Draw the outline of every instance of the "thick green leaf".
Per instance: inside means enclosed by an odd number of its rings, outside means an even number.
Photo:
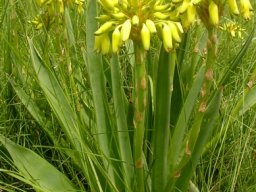
[[[116,185],[116,178],[114,172],[114,168],[112,162],[108,160],[110,159],[112,155],[111,150],[115,150],[111,144],[113,141],[112,133],[116,130],[112,130],[110,119],[109,109],[107,103],[107,99],[105,83],[104,75],[103,70],[102,56],[98,54],[94,51],[94,33],[97,29],[97,21],[95,18],[97,15],[97,2],[94,0],[87,0],[86,25],[86,44],[87,50],[86,48],[87,53],[84,52],[83,57],[88,69],[90,83],[92,91],[96,117],[96,122],[97,126],[95,132],[97,140],[99,144],[100,149],[107,158],[105,158],[104,165],[107,171],[108,171],[108,175],[113,183],[103,183],[104,186],[109,184],[113,186],[109,187],[113,190],[115,190],[113,184]],[[111,190],[106,186],[107,190]],[[118,157],[117,153],[114,154]]]
[[[174,129],[174,133],[173,133],[170,146],[169,151],[170,168],[171,172],[174,171],[175,166],[178,164],[178,159],[183,145],[183,141],[185,133],[186,128],[187,128],[190,117],[195,105],[197,102],[197,98],[200,92],[203,83],[205,71],[205,66],[202,66],[197,75],[197,77],[194,82],[181,111],[176,125]]]
[[[167,160],[168,152],[170,130],[169,127],[170,115],[170,111],[171,97],[173,92],[172,87],[174,73],[176,60],[176,54],[175,52],[171,54],[167,53],[162,46],[159,59],[156,85],[156,89],[155,104],[154,103],[155,111],[155,115],[153,133],[153,137],[154,141],[153,145],[154,163],[152,170],[152,191],[162,191],[167,183],[168,164]]]
[[[5,147],[8,151],[12,158],[15,165],[18,169],[21,175],[26,179],[31,181],[32,180],[35,186],[34,187],[38,186],[40,188],[45,192],[60,192],[67,191],[65,192],[74,191],[78,191],[73,185],[69,179],[62,173],[44,159],[34,152],[26,148],[16,144],[8,139],[1,135],[0,136],[0,141]]]
[[[222,90],[218,90],[215,95],[211,100],[204,114],[204,116],[202,122],[200,126],[200,131],[197,138],[194,149],[192,152],[191,158],[186,165],[180,172],[181,176],[178,179],[176,183],[176,188],[181,191],[186,191],[188,187],[189,183],[190,178],[191,179],[193,172],[195,169],[198,163],[201,156],[206,143],[216,124],[216,121],[218,117],[219,113],[218,114],[221,101],[222,94]]]
[[[70,105],[69,101],[55,76],[44,64],[42,60],[30,39],[28,39],[30,47],[30,51],[32,59],[33,66],[37,76],[40,87],[42,88],[47,99],[52,109],[59,120],[59,122],[63,125],[62,127],[68,137],[70,141],[76,148],[80,150],[80,145],[82,145],[76,142],[80,140],[79,136],[79,132],[78,121],[76,117],[76,114],[74,110]]]

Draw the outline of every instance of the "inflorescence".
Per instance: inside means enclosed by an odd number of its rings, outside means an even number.
[[[178,47],[185,29],[189,28],[198,18],[202,21],[207,28],[213,28],[219,25],[219,21],[226,4],[227,4],[231,13],[235,15],[241,14],[248,21],[253,15],[253,10],[249,0],[240,0],[239,7],[236,0],[171,0],[167,1],[161,0],[98,0],[103,10],[103,14],[97,17],[97,20],[102,24],[95,33],[95,51],[105,54],[112,52],[114,53],[118,52],[123,43],[130,39],[137,43],[141,43],[145,50],[150,49],[150,43],[152,35],[157,35],[162,41],[165,49],[168,53]]]

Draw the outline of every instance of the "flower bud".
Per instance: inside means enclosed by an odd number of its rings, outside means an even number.
[[[106,33],[102,35],[101,42],[101,52],[102,54],[106,54],[110,52],[110,41],[109,37],[107,33]]]
[[[112,49],[113,53],[114,53],[118,52],[120,43],[121,35],[120,31],[119,30],[117,26],[112,34]]]
[[[150,44],[150,32],[146,25],[145,26],[144,22],[141,30],[141,37],[143,46],[145,50],[149,50]]]
[[[121,33],[121,37],[123,41],[127,41],[129,38],[131,30],[131,21],[132,20],[128,19],[122,24]]]
[[[251,4],[249,0],[240,0],[240,4],[241,12],[242,13],[244,18],[247,20],[251,19],[252,14],[253,15],[252,11],[253,9]]]
[[[238,15],[239,13],[239,12],[236,0],[228,0],[228,2],[230,10],[233,14]]]
[[[182,26],[180,22],[174,22],[178,29],[180,33],[184,33],[184,31]]]
[[[163,43],[164,47],[167,52],[171,51],[173,47],[172,39],[172,35],[171,30],[169,26],[165,24],[163,24],[162,35],[163,39]]]
[[[99,2],[105,10],[110,11],[108,10],[113,10],[114,8],[115,2],[111,0],[98,0]]]
[[[156,28],[154,22],[151,20],[147,19],[146,21],[146,25],[150,32],[152,33],[156,33]]]
[[[187,19],[189,24],[193,24],[196,18],[196,7],[194,5],[190,4],[189,4],[187,8]]]
[[[139,17],[136,15],[135,14],[132,18],[132,25],[138,26],[139,24]]]
[[[124,13],[120,12],[116,13],[114,13],[111,15],[115,18],[121,20],[119,19],[124,19],[126,16]]]
[[[58,0],[60,4],[59,7],[59,12],[62,13],[64,12],[64,4],[62,0]]]
[[[169,16],[160,12],[154,12],[153,14],[155,18],[160,19],[167,19]]]
[[[95,36],[94,45],[94,49],[98,54],[101,50],[101,41],[102,35],[98,35],[100,36]]]
[[[166,5],[156,5],[152,8],[156,11],[163,11],[169,8],[169,4],[164,4]]]
[[[210,18],[211,25],[212,23],[214,26],[218,25],[219,21],[219,18],[218,7],[213,0],[210,2],[208,9]]]
[[[179,10],[179,14],[180,12],[181,14],[185,12],[187,9],[190,3],[188,0],[183,0],[182,4],[181,5],[178,10]]]
[[[168,23],[169,28],[170,27],[172,34],[172,38],[177,42],[181,42],[181,38],[179,33],[178,30],[177,26],[172,22],[170,20]]]
[[[105,22],[110,20],[111,19],[110,16],[106,15],[101,15],[95,18],[97,19],[97,20],[101,22]]]
[[[98,35],[102,34],[110,30],[112,27],[114,23],[113,21],[109,21],[105,23],[93,34]]]

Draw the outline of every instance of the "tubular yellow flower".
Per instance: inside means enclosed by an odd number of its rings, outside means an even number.
[[[208,9],[209,11],[210,20],[211,24],[215,26],[218,25],[219,21],[219,12],[218,7],[213,0],[210,2]]]
[[[240,0],[240,6],[241,12],[244,18],[247,20],[251,19],[252,14],[253,16],[253,12],[252,12],[253,10],[252,6],[249,0]]]
[[[132,25],[138,26],[139,24],[139,17],[136,15],[135,14],[132,18]]]
[[[118,52],[121,38],[121,33],[119,29],[118,28],[117,26],[112,34],[112,52],[114,53]]]
[[[170,27],[173,40],[177,42],[181,42],[181,38],[179,33],[178,30],[177,26],[172,22],[170,20],[168,23],[169,28]]]
[[[180,33],[184,33],[184,31],[182,26],[180,22],[174,22],[178,29]]]
[[[98,19],[96,20],[103,22],[109,21],[111,18],[109,15],[101,15],[95,18]]]
[[[109,21],[105,23],[93,34],[98,35],[102,34],[110,30],[112,27],[114,23],[113,21]]]
[[[170,6],[167,4],[163,5],[156,5],[152,8],[156,11],[164,11],[165,10]]]
[[[127,41],[129,38],[131,30],[131,21],[132,20],[128,19],[123,23],[121,30],[121,37],[123,41]]]
[[[231,12],[236,15],[240,14],[239,13],[239,11],[236,0],[228,0],[229,7]]]
[[[59,12],[62,13],[64,12],[64,5],[63,0],[58,0],[60,4],[59,7]]]
[[[168,15],[160,12],[156,12],[153,14],[155,18],[159,19],[163,19],[163,20],[168,18],[170,16]]]
[[[189,4],[187,8],[187,19],[189,24],[195,23],[194,22],[196,18],[196,8],[193,4]]]
[[[167,24],[163,24],[162,34],[163,40],[163,44],[166,51],[169,52],[173,49],[172,34],[172,32],[170,28]]]
[[[179,13],[181,13],[181,14],[185,12],[185,10],[186,12],[190,3],[190,1],[188,0],[183,0],[183,1],[180,7],[179,8]]]
[[[99,36],[95,36],[94,50],[98,53],[101,51],[101,38],[102,38],[100,34]]]
[[[99,2],[105,10],[110,11],[114,9],[115,3],[114,1],[110,0],[99,0]]]
[[[113,13],[112,16],[117,19],[119,20],[120,18],[120,20],[125,18],[126,16],[124,13],[120,12],[116,13]]]
[[[110,46],[111,48],[110,39],[107,33],[106,33],[102,35],[101,40],[102,41],[101,44],[101,52],[102,54],[106,54],[110,52]]]
[[[141,31],[141,37],[143,46],[145,50],[149,50],[150,46],[150,31],[147,27],[146,24],[143,23],[143,25]]]
[[[151,20],[147,19],[146,21],[146,25],[150,32],[152,33],[156,33],[157,32],[154,22]]]

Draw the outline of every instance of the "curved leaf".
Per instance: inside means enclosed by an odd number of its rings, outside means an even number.
[[[18,169],[21,175],[26,179],[30,181],[32,180],[34,184],[33,188],[38,188],[43,189],[44,192],[60,192],[67,191],[65,192],[73,191],[77,191],[69,179],[62,173],[44,159],[34,152],[26,148],[16,144],[8,139],[1,135],[0,136],[0,141],[5,147],[7,149],[13,160],[14,164]]]

